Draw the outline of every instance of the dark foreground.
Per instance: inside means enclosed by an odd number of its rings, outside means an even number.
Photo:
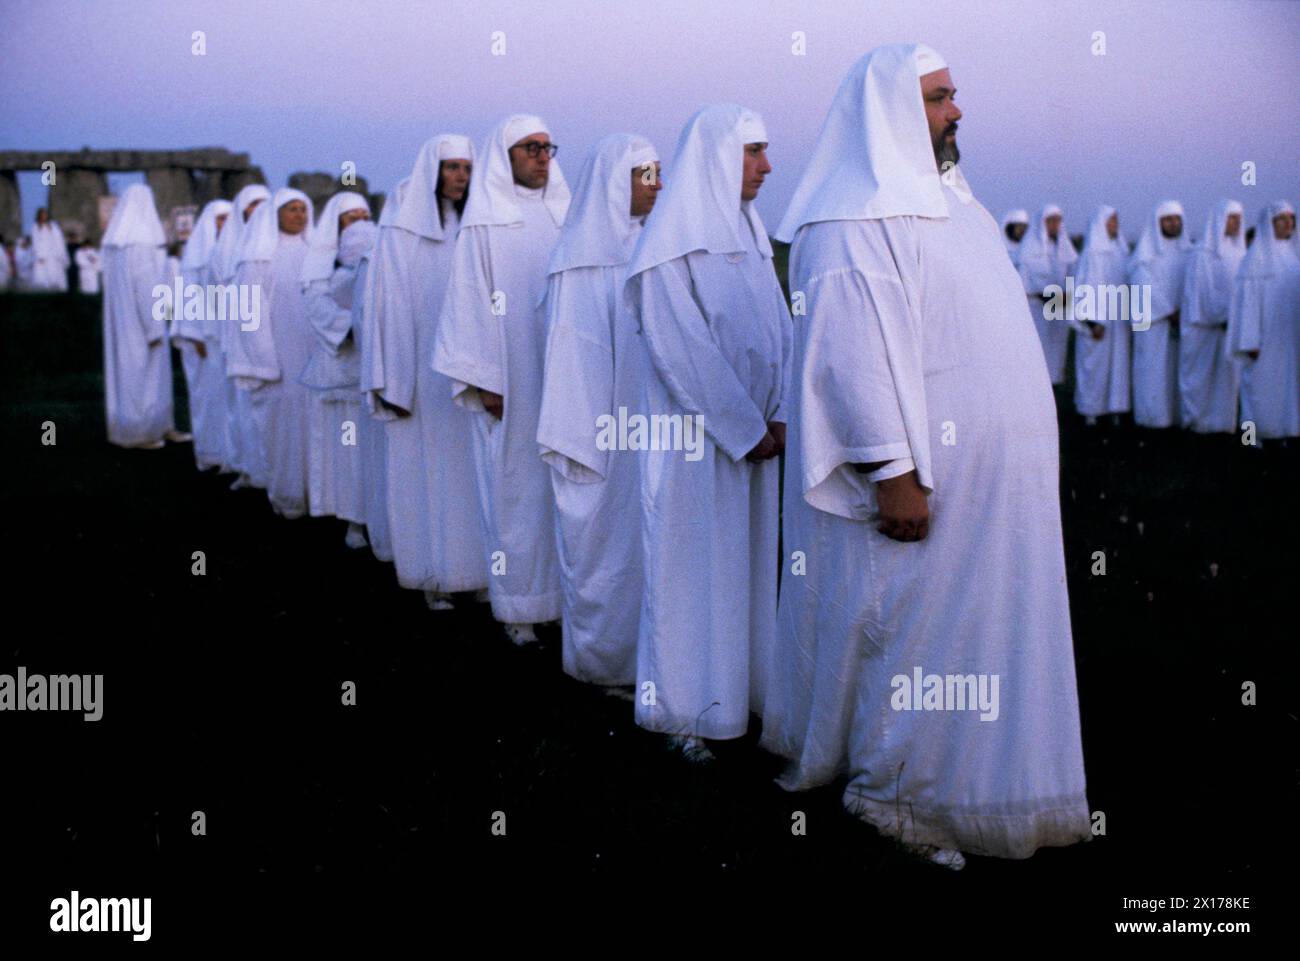
[[[504,920],[518,907],[562,898],[569,906],[551,920],[561,933],[597,914],[644,934],[681,920],[776,933],[787,916],[772,909],[832,887],[864,913],[790,919],[794,926],[869,925],[874,933],[977,909],[994,937],[1040,926],[1082,937],[1113,934],[1116,920],[1249,920],[1258,934],[1276,914],[1295,846],[1297,448],[1244,449],[1234,439],[1119,428],[1086,431],[1072,411],[1061,414],[1063,503],[1090,804],[1105,815],[1106,836],[1018,863],[976,858],[958,876],[915,864],[839,811],[838,789],[788,796],[771,783],[778,764],[748,744],[732,746],[712,768],[689,768],[631,723],[631,707],[563,676],[556,634],[542,650],[514,650],[474,603],[434,615],[366,551],[345,551],[338,521],[276,519],[259,491],[228,492],[229,478],[196,473],[188,444],[150,453],[112,449],[104,439],[97,299],[0,296],[4,511],[8,550],[0,672],[104,674],[104,719],[52,713],[2,714],[0,930],[21,942],[48,932],[51,898],[152,896],[154,941],[164,945],[246,938],[257,925],[294,940],[312,931],[386,939],[407,928],[431,938],[487,911]],[[1122,898],[1251,897],[1250,910],[1156,913],[1122,909]],[[78,947],[117,943],[126,935],[80,935]],[[719,894],[744,898],[744,913],[721,912]],[[600,894],[619,902],[614,915],[587,907]],[[1107,575],[1090,575],[1095,550],[1107,552]],[[1258,706],[1242,706],[1243,682],[1256,682]],[[191,574],[193,551],[206,552],[207,576]],[[806,813],[807,835],[791,835],[792,812]],[[44,421],[57,424],[57,445],[40,444]],[[356,682],[357,706],[341,704],[343,682]],[[207,836],[191,834],[193,812],[205,812]],[[890,894],[904,896],[904,910],[876,908]],[[493,812],[505,812],[506,836],[492,835]]]

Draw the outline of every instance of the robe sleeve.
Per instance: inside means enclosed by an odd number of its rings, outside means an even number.
[[[1269,278],[1239,277],[1234,285],[1229,311],[1228,342],[1232,353],[1239,356],[1238,360],[1247,361],[1246,353],[1260,349],[1262,340],[1262,311],[1264,303],[1264,287],[1269,282]]]
[[[472,410],[484,410],[478,389],[505,395],[506,378],[501,317],[493,313],[493,271],[489,253],[487,227],[474,226],[461,229],[456,240],[447,290],[440,315],[432,366],[451,380],[455,403]],[[531,305],[506,305],[506,309],[531,309]]]
[[[649,358],[671,397],[689,414],[703,416],[703,426],[710,439],[735,462],[741,461],[767,434],[767,421],[715,343],[707,321],[693,295],[691,275],[685,258],[679,258],[638,273],[629,283],[630,302],[639,316]]]
[[[266,383],[280,380],[281,376],[271,326],[271,315],[274,308],[270,294],[273,287],[269,261],[247,261],[239,265],[233,282],[259,291],[258,323],[255,329],[246,330],[240,321],[230,321],[227,345],[227,373],[241,389],[252,390]]]
[[[803,497],[813,508],[854,520],[872,520],[878,511],[873,480],[882,480],[915,469],[923,490],[933,491],[928,422],[922,360],[922,315],[918,298],[919,258],[911,226],[899,219],[861,221],[862,238],[852,266],[797,280],[808,296],[800,390],[799,435]],[[868,477],[856,471],[853,464],[886,462]]]
[[[609,453],[597,444],[599,417],[614,415],[614,354],[611,324],[616,303],[610,289],[621,270],[614,268],[586,267],[550,275],[545,304],[548,331],[537,441],[544,461],[560,474],[575,483],[596,483],[606,479]]]
[[[1207,251],[1197,251],[1196,255],[1190,259],[1185,273],[1182,298],[1182,319],[1190,324],[1203,327],[1217,327],[1225,323],[1228,306],[1216,283],[1215,258]]]
[[[378,420],[393,420],[396,416],[384,408],[377,400],[385,385],[385,374],[383,366],[383,332],[381,326],[381,301],[384,291],[381,257],[391,238],[392,229],[382,229],[370,257],[359,264],[353,303],[354,323],[358,332],[361,378],[360,386],[370,416]]]
[[[777,406],[769,418],[771,422],[787,423],[789,404],[793,373],[793,325],[788,306],[779,282],[773,272],[773,293],[782,322],[781,347],[781,376]]]
[[[195,341],[202,341],[206,339],[203,319],[199,318],[187,318],[185,308],[186,299],[185,291],[190,285],[199,283],[199,279],[190,272],[182,271],[181,275],[182,283],[182,301],[172,304],[172,319],[169,333],[172,338],[179,338]]]
[[[303,292],[304,308],[308,319],[319,340],[332,356],[337,356],[341,346],[351,328],[351,312],[341,308],[334,298],[331,291],[331,281],[327,279],[319,279],[309,283]]]

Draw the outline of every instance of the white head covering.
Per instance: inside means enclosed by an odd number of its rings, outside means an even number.
[[[345,267],[356,267],[361,259],[369,254],[380,230],[371,220],[359,220],[349,225],[340,236],[337,255],[338,262]]]
[[[310,248],[304,259],[301,277],[304,284],[317,280],[326,279],[333,273],[339,245],[339,217],[347,211],[359,209],[369,210],[366,198],[357,192],[346,191],[335,194],[328,200],[310,236]]]
[[[1300,257],[1300,233],[1294,232],[1288,241],[1277,240],[1272,219],[1284,213],[1295,213],[1294,207],[1283,199],[1270,204],[1261,212],[1254,239],[1240,268],[1238,279],[1271,277],[1278,275],[1284,262]]]
[[[281,188],[275,193],[273,203],[262,203],[254,212],[240,238],[240,245],[236,258],[236,263],[271,260],[279,243],[280,234],[278,216],[279,209],[294,200],[303,201],[307,208],[307,222],[301,237],[310,244],[312,236],[313,205],[309,197],[303,192],[293,188]]]
[[[548,126],[541,118],[530,115],[514,115],[502,121],[489,135],[483,149],[479,169],[472,178],[461,227],[517,224],[522,222],[522,214],[517,201],[518,196],[508,149],[523,138],[536,133],[549,133]],[[570,198],[570,191],[558,163],[552,158],[549,167],[549,178],[543,194],[544,202],[557,226],[563,224]]]
[[[1055,282],[1053,263],[1056,267],[1072,265],[1078,257],[1064,224],[1062,208],[1049,203],[1040,210],[1035,227],[1027,232],[1020,246],[1018,265],[1034,276],[1026,277],[1026,283],[1034,286],[1031,291],[1027,286],[1027,292],[1040,293],[1047,283]],[[1063,217],[1056,240],[1052,241],[1048,234],[1045,222],[1051,216]]]
[[[632,170],[659,160],[657,152],[648,139],[632,134],[612,134],[598,142],[578,178],[561,236],[551,258],[549,273],[590,266],[620,266],[628,262],[637,238],[636,223],[644,218],[633,218],[630,212]]]
[[[1244,257],[1247,250],[1244,237],[1246,229],[1243,205],[1234,200],[1225,200],[1219,202],[1207,217],[1205,231],[1201,240],[1201,246],[1213,256],[1228,263],[1234,269]],[[1242,224],[1235,237],[1230,237],[1225,234],[1227,218],[1234,213],[1241,216]]]
[[[395,188],[389,193],[381,210],[378,227],[393,227],[401,207],[410,189],[411,179],[408,177],[399,182]]]
[[[713,254],[742,253],[748,248],[739,231],[741,214],[747,218],[762,254],[772,256],[766,230],[752,202],[741,200],[745,144],[769,141],[761,116],[752,110],[733,104],[722,103],[703,107],[688,121],[678,141],[670,168],[671,172],[631,256],[628,277],[701,249]]]
[[[948,207],[942,191],[918,77],[942,67],[942,59],[921,44],[895,44],[878,47],[858,60],[841,84],[833,100],[810,159],[776,235],[788,243],[803,225],[819,221],[877,219],[895,216],[948,217]],[[948,183],[965,203],[971,194],[959,167],[948,172]],[[927,68],[936,61],[941,67]]]
[[[1012,224],[1023,224],[1028,226],[1029,222],[1028,210],[1018,208],[1009,211],[1001,218],[1001,225],[1004,235],[1006,227]]]
[[[235,271],[241,238],[248,226],[244,218],[244,213],[251,204],[258,200],[265,201],[271,196],[267,186],[259,184],[252,184],[244,187],[237,194],[232,204],[231,216],[219,236],[216,247],[209,262],[211,275],[216,282],[224,282],[232,278]]]
[[[1117,251],[1121,253],[1127,253],[1126,246],[1121,235],[1111,239],[1107,228],[1107,224],[1111,216],[1117,213],[1116,208],[1104,204],[1095,213],[1090,222],[1084,244],[1083,253]]]
[[[408,193],[392,225],[437,242],[445,240],[444,231],[436,190],[442,161],[452,159],[466,160],[472,163],[474,159],[473,147],[468,137],[456,134],[441,134],[427,141],[419,150],[409,181]],[[552,177],[556,169],[552,166]]]
[[[1162,217],[1174,215],[1183,216],[1184,212],[1180,202],[1167,200],[1158,204],[1130,258],[1130,269],[1138,264],[1147,263],[1161,256],[1169,249],[1188,250],[1193,246],[1184,220],[1184,229],[1178,238],[1171,240],[1165,237],[1161,231],[1159,222]]]
[[[165,242],[165,234],[154,203],[153,191],[146,184],[133,184],[127,188],[121,200],[115,207],[101,243],[102,247],[123,247],[131,245],[162,246]]]
[[[233,206],[230,201],[219,199],[208,202],[203,209],[184,247],[181,258],[182,270],[195,271],[207,265],[213,255],[218,239],[217,218],[224,214],[228,216]]]

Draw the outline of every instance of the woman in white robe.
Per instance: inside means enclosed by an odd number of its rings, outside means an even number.
[[[1238,369],[1229,352],[1227,340],[1228,311],[1236,275],[1246,251],[1244,240],[1244,209],[1238,201],[1221,201],[1209,216],[1201,242],[1188,257],[1182,301],[1179,355],[1179,389],[1182,425],[1198,433],[1220,433],[1235,431],[1239,388]],[[1234,218],[1232,234],[1227,233],[1230,218]]]
[[[1064,293],[1069,275],[1078,257],[1065,227],[1061,207],[1048,204],[1040,211],[1035,223],[1023,239],[1016,262],[1053,384],[1063,384],[1071,329],[1064,317],[1048,319],[1044,292],[1051,286],[1059,287]],[[1059,218],[1056,239],[1050,237],[1046,221],[1052,217]]]
[[[249,393],[236,387],[231,370],[231,343],[239,331],[240,323],[237,316],[223,320],[209,316],[209,337],[215,336],[225,376],[225,408],[227,416],[226,446],[229,456],[225,469],[237,474],[231,490],[247,487],[266,489],[267,471],[263,451],[264,446],[256,431]],[[271,198],[268,188],[260,184],[252,184],[240,189],[232,203],[232,212],[219,236],[207,272],[207,282],[215,286],[234,285],[241,239],[256,208]]]
[[[431,610],[451,610],[451,593],[484,590],[488,583],[483,529],[477,513],[479,494],[473,456],[473,413],[453,402],[451,381],[432,367],[434,348],[473,158],[473,147],[467,137],[447,133],[428,140],[419,151],[403,198],[388,228],[382,231],[375,256],[382,274],[382,295],[375,305],[376,348],[363,385],[374,416],[385,421],[389,521],[396,572],[401,587],[422,591]]]
[[[1130,354],[1131,332],[1129,316],[1110,317],[1110,306],[1122,302],[1108,297],[1107,288],[1127,285],[1127,246],[1119,231],[1118,213],[1114,207],[1102,206],[1095,214],[1089,227],[1081,257],[1075,271],[1074,325],[1075,329],[1075,409],[1092,423],[1099,416],[1126,413],[1131,410],[1130,383]],[[1080,298],[1082,288],[1090,289],[1091,295]]]
[[[226,429],[226,381],[223,361],[218,350],[209,352],[209,325],[205,300],[201,303],[189,295],[203,291],[207,266],[213,254],[220,231],[232,208],[230,201],[214,200],[205,205],[185,245],[180,262],[183,290],[183,302],[174,305],[170,334],[180,352],[186,380],[195,458],[199,470],[222,467],[228,456],[225,445]]]
[[[14,250],[15,273],[15,290],[30,291],[32,287],[32,283],[35,264],[35,253],[30,236],[23,236],[19,241]]]
[[[393,224],[409,186],[409,179],[404,179],[386,197],[378,222],[378,231],[370,248],[362,253],[354,283],[352,326],[357,343],[362,401],[366,412],[358,426],[363,465],[363,487],[368,540],[375,557],[384,563],[393,562],[394,556],[390,527],[387,476],[388,463],[386,421],[392,414],[376,410],[382,408],[367,389],[367,384],[382,383],[382,357],[378,323],[378,308],[385,296],[384,273],[374,256],[384,233],[393,229]]]
[[[68,288],[67,273],[70,263],[65,237],[58,222],[50,219],[44,207],[37,211],[37,219],[32,232],[32,247],[34,258],[31,279],[31,290],[65,292]]]
[[[1229,341],[1234,358],[1241,366],[1241,417],[1243,425],[1254,425],[1255,436],[1264,440],[1300,437],[1300,240],[1295,231],[1295,209],[1289,202],[1279,201],[1267,206],[1260,216],[1255,239],[1237,275],[1229,312]]]
[[[1133,330],[1132,351],[1132,383],[1134,420],[1140,427],[1161,428],[1176,426],[1179,418],[1178,379],[1180,312],[1186,263],[1192,244],[1187,232],[1182,205],[1175,201],[1165,201],[1157,206],[1129,260],[1129,283],[1151,288],[1149,328]],[[1177,237],[1165,237],[1162,231],[1161,219],[1175,216],[1184,220],[1183,225]]]
[[[359,362],[351,326],[351,290],[344,304],[336,296],[333,282],[341,232],[358,220],[369,219],[368,203],[361,194],[348,191],[336,194],[326,202],[313,232],[302,275],[304,310],[316,336],[309,362],[299,375],[303,385],[311,389],[308,471],[309,513],[313,516],[336,516],[348,522],[344,544],[353,549],[364,547],[364,497],[362,489],[362,464],[358,430],[363,414],[359,385]]]
[[[659,185],[655,147],[642,137],[616,133],[599,141],[577,181],[559,245],[552,256],[545,306],[548,326],[543,390],[537,438],[543,460],[551,466],[557,517],[557,538],[563,591],[562,664],[570,677],[601,685],[630,685],[635,681],[637,641],[642,588],[639,452],[610,449],[607,424],[623,413],[640,413],[645,355],[635,322],[622,295],[627,264]],[[634,196],[632,182],[648,174],[650,182]]]
[[[787,790],[807,790],[848,774],[845,809],[942,866],[960,868],[960,850],[1016,859],[1090,837],[1060,516],[1055,402],[1020,277],[1006,257],[996,222],[973,196],[959,167],[940,177],[918,78],[941,72],[943,61],[926,46],[894,43],[863,56],[842,83],[777,237],[792,240],[791,287],[808,293],[807,315],[796,317],[796,356],[785,478],[780,643],[763,714],[763,746],[792,760],[778,783]],[[880,529],[880,486],[909,474],[927,496],[930,528],[919,539]],[[917,689],[903,702],[899,695],[920,674],[974,679],[990,696],[978,710],[969,684],[934,701]]]
[[[1029,215],[1027,210],[1018,208],[1008,211],[1003,217],[1000,223],[1003,239],[1007,249],[1008,255],[1014,265],[1018,262],[1019,252],[1023,244],[1024,234],[1028,230],[1029,222]],[[1007,229],[1014,225],[1021,227],[1020,236],[1014,240],[1009,229]]]
[[[779,508],[778,487],[792,344],[791,318],[773,266],[771,243],[752,200],[766,171],[767,134],[759,114],[734,104],[715,104],[699,110],[683,129],[655,215],[647,220],[630,263],[625,294],[650,358],[641,411],[652,418],[682,423],[681,444],[666,443],[662,433],[640,454],[644,587],[638,643],[636,721],[643,728],[667,734],[688,760],[707,760],[711,755],[702,739],[732,740],[747,733],[750,712],[760,713],[775,636]]]
[[[487,139],[470,191],[455,247],[435,340],[433,368],[448,378],[455,403],[472,412],[474,461],[483,530],[483,547],[492,612],[515,645],[536,642],[533,625],[559,619],[562,605],[549,469],[539,458],[536,438],[541,397],[545,343],[545,319],[542,307],[550,258],[560,233],[571,194],[559,165],[551,160],[542,186],[530,187],[516,181],[510,151],[526,149],[521,141],[538,134],[550,137],[546,123],[533,115],[515,115],[499,123]],[[485,405],[484,391],[501,399],[500,420]]]
[[[258,206],[241,237],[235,281],[238,286],[260,291],[260,316],[257,324],[232,325],[228,369],[239,388],[249,394],[253,422],[262,442],[267,472],[267,495],[273,509],[282,517],[296,519],[307,514],[307,449],[310,426],[310,391],[297,379],[310,357],[315,335],[305,313],[301,291],[302,266],[310,243],[312,213],[311,200],[301,191],[286,187],[277,191],[273,201]]]
[[[165,274],[164,231],[155,208],[151,189],[142,183],[129,186],[115,208],[103,239],[105,267],[104,316],[105,388],[109,442],[120,446],[153,449],[162,448],[165,439],[174,433],[170,348],[167,340],[166,303],[160,301],[156,287],[169,284]]]

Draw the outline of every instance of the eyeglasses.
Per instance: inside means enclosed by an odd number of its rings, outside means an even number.
[[[550,143],[528,142],[530,143],[511,146],[510,150],[519,149],[524,150],[530,158],[536,158],[542,150],[546,150],[548,157],[554,158],[559,148],[556,144]]]

